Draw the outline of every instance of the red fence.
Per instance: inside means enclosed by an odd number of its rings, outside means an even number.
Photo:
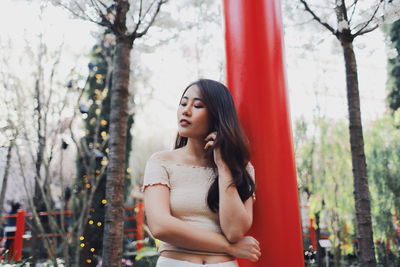
[[[9,218],[16,218],[15,232],[14,236],[0,237],[0,241],[5,240],[13,240],[12,244],[7,253],[9,260],[20,261],[22,257],[22,250],[24,246],[24,239],[30,239],[32,236],[24,236],[25,231],[30,228],[25,227],[25,221],[27,217],[32,217],[32,213],[27,213],[23,210],[18,210],[17,214],[7,215],[2,216],[6,219]],[[135,216],[130,216],[124,217],[124,221],[136,221],[136,228],[130,228],[124,229],[124,237],[136,237],[136,240],[144,240],[144,231],[143,227],[144,221],[144,207],[143,202],[139,202],[134,206],[124,207],[126,211],[130,210],[134,210],[136,214]],[[67,210],[63,212],[40,212],[38,216],[59,215],[63,214],[66,215],[72,215],[72,210]],[[56,237],[61,235],[57,233],[50,233],[43,235],[37,235],[37,237]],[[138,242],[136,249],[139,250],[144,246],[142,242]]]

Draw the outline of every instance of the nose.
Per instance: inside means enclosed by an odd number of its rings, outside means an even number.
[[[186,105],[183,109],[182,111],[182,115],[190,116],[191,114],[191,112],[190,105]]]

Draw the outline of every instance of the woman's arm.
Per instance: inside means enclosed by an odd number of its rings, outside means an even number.
[[[188,249],[202,251],[227,253],[233,256],[247,258],[251,260],[256,261],[260,255],[260,250],[258,241],[251,237],[247,237],[234,244],[229,243],[227,239],[222,235],[218,233],[202,229],[185,222],[171,215],[169,201],[169,190],[166,186],[160,185],[154,185],[146,188],[144,195],[146,218],[151,232],[156,238],[177,246]]]
[[[218,164],[219,186],[219,214],[221,227],[225,235],[230,242],[236,242],[241,239],[245,235],[252,225],[253,215],[252,211],[253,207],[253,198],[251,197],[243,203],[237,190],[236,186],[229,186],[232,184],[233,180],[230,170],[226,164]]]

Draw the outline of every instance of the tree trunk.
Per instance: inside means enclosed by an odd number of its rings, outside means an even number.
[[[2,215],[3,214],[5,194],[7,189],[8,180],[9,172],[11,165],[11,161],[12,149],[15,144],[15,140],[11,140],[7,152],[7,159],[4,174],[3,178],[1,191],[0,196],[0,225],[4,225],[3,224],[4,219]]]
[[[107,168],[106,197],[107,201],[106,207],[103,243],[103,267],[114,267],[121,266],[122,254],[123,222],[123,206],[124,198],[123,189],[125,177],[125,158],[128,112],[128,100],[129,94],[128,90],[130,65],[130,53],[133,43],[131,38],[118,36],[114,58],[114,69],[111,93],[111,101],[109,149],[109,162]]]
[[[333,266],[336,267],[341,267],[342,250],[341,247],[341,233],[339,228],[337,233],[338,243],[334,248],[333,253],[334,251],[333,258]],[[338,223],[340,223],[339,221]]]
[[[324,267],[323,262],[323,256],[324,250],[321,246],[319,242],[319,241],[321,238],[320,218],[320,211],[319,211],[313,215],[315,216],[316,227],[317,225],[316,232],[317,248],[313,248],[317,251],[316,257],[317,265],[319,267]]]
[[[36,156],[36,163],[35,161],[36,172],[34,192],[33,201],[35,208],[37,212],[45,211],[44,206],[44,201],[41,194],[40,187],[41,167],[42,165],[44,152],[46,144],[46,140],[44,134],[42,133],[43,129],[42,124],[42,105],[41,101],[40,80],[40,76],[42,73],[42,69],[40,64],[38,72],[38,76],[35,83],[35,99],[37,102],[36,112],[37,114],[37,129],[38,146]],[[31,250],[32,260],[33,264],[36,264],[36,260],[42,256],[43,258],[43,247],[41,246],[37,236],[39,233],[39,227],[36,222],[33,223],[32,232]],[[42,62],[42,53],[39,57],[40,62]],[[43,225],[44,227],[44,231],[47,232],[47,227]]]
[[[358,256],[362,267],[369,267],[376,266],[371,218],[370,198],[368,185],[366,160],[364,150],[364,145],[359,96],[358,82],[357,65],[354,51],[352,41],[342,37],[341,42],[344,56],[346,72],[347,94],[349,117],[349,126],[352,161],[352,167],[354,182],[354,187],[355,207],[357,224]]]

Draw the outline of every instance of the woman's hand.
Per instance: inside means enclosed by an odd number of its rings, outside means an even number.
[[[219,147],[214,147],[213,150],[213,155],[214,161],[217,166],[222,166],[224,163],[222,159],[221,153]],[[205,138],[206,144],[204,148],[206,150],[211,147],[213,147],[217,136],[217,132],[212,132]]]
[[[259,242],[254,238],[250,236],[244,236],[242,239],[235,243],[232,243],[229,247],[227,252],[231,255],[238,258],[244,258],[248,259],[253,262],[258,261],[258,260],[261,255],[259,244]]]

